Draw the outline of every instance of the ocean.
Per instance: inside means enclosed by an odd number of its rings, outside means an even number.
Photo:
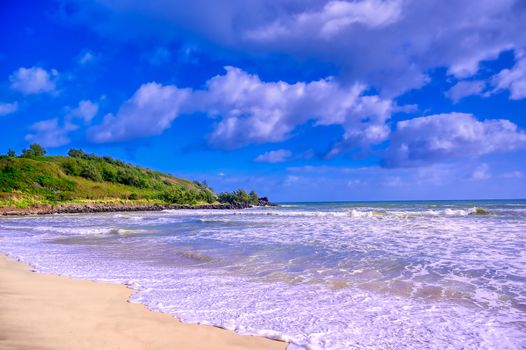
[[[130,302],[142,303],[151,309],[171,314],[185,322],[220,326],[244,334],[260,335],[290,342],[290,349],[526,349],[526,200],[500,200],[496,201],[433,201],[314,203],[286,203],[279,207],[257,208],[242,210],[168,210],[157,212],[52,215],[48,216],[0,218],[0,251],[33,265],[36,270],[83,279],[125,284],[136,291]]]

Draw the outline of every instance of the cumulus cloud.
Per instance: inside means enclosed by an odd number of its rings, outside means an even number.
[[[307,83],[262,82],[257,75],[252,75],[233,67],[226,67],[226,74],[211,78],[202,90],[181,89],[172,85],[146,84],[140,87],[132,98],[124,104],[115,116],[111,115],[106,117],[104,123],[91,129],[89,137],[96,142],[112,142],[160,134],[169,127],[174,119],[181,114],[200,112],[205,113],[218,120],[208,139],[211,144],[220,148],[234,148],[246,145],[282,141],[289,137],[295,128],[311,120],[318,125],[341,125],[345,131],[344,137],[346,142],[361,145],[383,141],[388,135],[385,124],[391,113],[392,101],[375,95],[365,95],[366,87],[360,83],[345,87],[330,79],[324,79]]]
[[[455,102],[457,102],[463,98],[468,96],[477,95],[481,95],[486,87],[486,82],[479,80],[474,81],[461,81],[457,83],[446,92],[446,96]]]
[[[282,82],[263,82],[257,76],[248,74],[236,68],[227,67],[227,75],[214,77],[208,82],[203,101],[200,105],[207,106],[212,115],[218,115],[223,117],[210,136],[210,143],[228,148],[232,148],[251,143],[277,142],[285,140],[296,127],[312,119],[318,125],[342,125],[345,130],[345,138],[357,143],[377,142],[383,137],[367,130],[382,127],[390,115],[392,104],[391,100],[365,95],[366,87],[360,83],[345,87],[330,79],[324,79],[308,83],[300,82],[293,84]]]
[[[69,116],[71,118],[78,118],[83,120],[87,124],[89,124],[98,112],[99,108],[98,102],[97,104],[89,100],[82,100],[77,107],[70,111]]]
[[[313,10],[307,10],[282,19],[248,33],[247,36],[252,39],[259,40],[272,40],[276,37],[285,37],[295,35],[294,31],[304,31],[323,38],[330,38],[336,35],[354,25],[360,25],[370,28],[380,28],[396,22],[400,18],[402,3],[401,1],[387,1],[379,0],[357,1],[353,2],[336,0],[327,2],[321,9]]]
[[[340,78],[351,82],[360,81],[394,95],[428,83],[427,71],[437,67],[446,67],[449,74],[463,79],[477,73],[481,61],[496,58],[503,50],[518,49],[526,47],[526,7],[522,0],[469,0],[465,1],[443,0],[358,0],[354,1],[332,0],[254,0],[248,1],[228,0],[213,4],[205,0],[197,0],[183,6],[177,1],[169,3],[164,0],[118,2],[107,0],[72,0],[80,3],[75,11],[68,11],[68,19],[81,21],[102,34],[124,40],[156,37],[168,41],[175,38],[208,44],[212,48],[222,47],[257,58],[259,52],[284,54],[299,59],[307,58],[329,63],[339,68]]]
[[[431,163],[451,158],[468,157],[474,157],[490,153],[511,151],[526,148],[526,133],[518,128],[515,124],[507,120],[498,119],[479,121],[472,114],[456,113],[450,113],[427,116],[399,122],[393,135],[385,159],[385,165],[391,167],[417,166],[422,164]]]
[[[263,153],[255,158],[256,163],[257,162],[270,163],[278,163],[286,161],[291,157],[292,153],[290,150],[282,149],[278,149],[280,150],[275,150]]]
[[[17,102],[9,103],[4,103],[0,102],[0,116],[2,116],[10,114],[16,112],[18,109],[18,104]]]
[[[248,38],[271,50],[299,52],[334,62],[345,68],[344,73],[354,79],[359,79],[397,94],[411,88],[420,87],[428,81],[425,71],[431,67],[448,66],[448,73],[459,78],[468,77],[476,73],[482,60],[496,58],[501,51],[515,47],[521,47],[525,44],[526,38],[520,34],[526,27],[523,22],[524,8],[515,9],[513,0],[497,3],[490,1],[477,1],[476,5],[469,2],[417,1],[392,0],[388,1],[365,0],[356,2],[338,1],[328,1],[317,11],[310,10],[282,17],[270,24],[249,32]],[[346,9],[361,8],[365,10],[358,17],[355,10],[349,18]],[[501,26],[510,25],[505,29],[497,27],[497,22]],[[369,12],[377,21],[370,21]]]
[[[52,93],[56,91],[56,80],[58,76],[58,72],[55,70],[47,71],[40,67],[36,67],[26,68],[22,67],[12,73],[9,79],[11,84],[10,86],[12,90],[18,91],[26,95],[45,93]]]
[[[511,99],[516,100],[522,99],[526,98],[526,53],[521,53],[523,54],[519,54],[516,62],[514,66],[510,69],[505,69],[503,70],[493,77],[492,82],[495,87],[495,91],[504,90],[509,90]]]
[[[500,91],[509,91],[511,100],[517,100],[526,98],[526,54],[523,52],[516,52],[516,61],[513,67],[501,70],[499,73],[490,78],[488,82],[482,80],[466,81],[460,81],[446,92],[446,96],[456,102],[465,97],[475,95],[487,97]]]
[[[53,118],[51,119],[44,120],[34,123],[31,127],[31,133],[27,134],[25,138],[29,142],[33,142],[38,143],[45,147],[58,147],[66,145],[70,143],[70,138],[68,137],[68,133],[78,128],[71,124],[67,123],[60,126],[58,118]]]
[[[135,138],[157,135],[161,133],[170,126],[171,122],[178,116],[191,93],[191,89],[180,89],[174,86],[164,86],[153,82],[142,85],[129,100],[124,103],[119,110],[116,115],[109,114],[105,116],[103,123],[90,129],[88,134],[92,141],[99,143],[124,141]]]
[[[76,108],[71,109],[66,115],[60,118],[53,118],[39,121],[31,125],[30,132],[25,137],[26,141],[38,143],[46,147],[58,147],[66,145],[70,143],[70,133],[80,128],[76,120],[80,119],[83,120],[85,124],[89,124],[98,111],[99,105],[96,103],[89,100],[81,100]]]

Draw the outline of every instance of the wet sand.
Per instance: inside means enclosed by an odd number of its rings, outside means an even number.
[[[32,272],[29,266],[0,254],[0,349],[208,349],[285,349],[288,344],[259,337],[238,335],[230,331],[210,326],[184,324],[169,315],[150,311],[143,305],[126,302],[133,291],[122,285],[109,284],[80,280],[74,280],[66,277]]]

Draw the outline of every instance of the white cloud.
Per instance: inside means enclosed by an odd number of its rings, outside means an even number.
[[[219,120],[209,138],[211,144],[220,148],[235,148],[250,144],[277,142],[287,139],[296,128],[310,120],[314,121],[317,125],[341,125],[345,129],[344,140],[357,146],[384,141],[389,133],[385,123],[390,116],[393,101],[375,96],[364,95],[366,88],[363,84],[354,84],[345,88],[330,78],[306,83],[262,82],[257,75],[252,75],[233,67],[226,67],[227,74],[210,78],[203,90],[181,89],[172,85],[163,86],[156,83],[145,84],[139,88],[133,97],[122,106],[116,116],[108,116],[103,124],[90,130],[91,139],[97,142],[114,142],[133,138],[150,136],[162,133],[178,115],[184,113],[203,112]]]
[[[508,90],[510,93],[510,99],[517,100],[526,98],[526,54],[523,52],[516,52],[516,61],[513,67],[508,69],[502,69],[499,73],[494,75],[488,82],[480,80],[470,81],[461,81],[454,85],[451,89],[446,92],[446,95],[455,102],[467,96],[476,95],[487,97],[499,91]]]
[[[54,93],[56,89],[56,80],[58,76],[58,72],[56,70],[52,70],[49,72],[40,67],[36,67],[26,68],[22,67],[12,73],[9,79],[11,84],[10,86],[12,90],[18,91],[26,95],[45,93]]]
[[[68,133],[78,128],[71,124],[67,123],[61,126],[57,117],[51,119],[44,120],[34,123],[31,127],[31,133],[25,136],[26,141],[38,143],[45,147],[58,147],[66,145],[70,143],[70,138],[68,137]]]
[[[77,62],[81,65],[85,65],[93,63],[99,59],[100,55],[90,50],[86,49],[82,50],[80,54],[77,58]]]
[[[284,180],[283,185],[286,186],[290,186],[296,183],[302,179],[298,176],[292,175],[287,175],[285,179]]]
[[[455,102],[457,102],[463,98],[468,96],[475,95],[481,95],[486,87],[486,82],[479,80],[474,81],[461,81],[457,83],[446,92],[446,96]]]
[[[98,112],[99,108],[99,104],[93,102],[89,100],[82,100],[77,107],[70,111],[69,116],[71,118],[79,118],[83,120],[87,124],[89,124]]]
[[[493,77],[492,82],[495,87],[495,91],[504,90],[510,90],[510,99],[517,100],[526,98],[526,54],[518,54],[517,60],[514,66],[510,69],[505,69],[503,70]]]
[[[2,116],[10,114],[16,112],[18,109],[18,104],[17,102],[9,103],[4,103],[0,102],[0,116]]]
[[[212,4],[206,0],[195,0],[182,7],[178,2],[129,0],[129,1],[92,0],[80,2],[79,10],[70,14],[100,33],[121,40],[148,39],[152,37],[167,41],[178,38],[191,43],[204,42],[206,47],[222,47],[254,57],[261,57],[260,53],[275,53],[299,59],[317,60],[338,67],[341,79],[347,82],[362,82],[393,95],[424,85],[429,81],[427,74],[432,68],[445,67],[450,74],[462,79],[477,73],[481,61],[496,58],[505,50],[518,49],[526,47],[526,7],[522,0],[475,0],[455,1],[433,0],[358,0],[354,1],[332,0],[254,0],[250,1],[228,0]],[[100,12],[108,15],[101,17]]]
[[[31,132],[25,136],[26,141],[38,143],[46,147],[58,147],[66,145],[70,143],[70,133],[80,128],[75,123],[76,119],[82,119],[85,124],[89,124],[98,111],[98,104],[88,100],[80,100],[78,107],[71,110],[62,118],[53,118],[39,121],[30,126]]]
[[[287,171],[293,173],[300,173],[303,175],[312,175],[318,177],[342,177],[347,178],[351,176],[355,182],[361,180],[362,185],[367,182],[372,183],[379,183],[392,185],[395,184],[400,185],[404,184],[423,185],[432,185],[436,186],[445,184],[453,178],[457,179],[456,175],[461,172],[463,179],[465,174],[464,164],[461,164],[461,169],[456,169],[460,166],[446,163],[441,163],[437,164],[431,164],[422,166],[417,169],[399,168],[395,169],[376,166],[357,167],[317,166],[313,166],[309,165],[297,167],[288,167]]]
[[[402,1],[393,1],[371,0],[350,2],[349,1],[328,1],[321,9],[317,10],[303,12],[272,23],[248,33],[249,38],[257,40],[272,40],[276,37],[289,37],[296,34],[293,32],[300,31],[308,32],[322,38],[328,39],[336,35],[354,25],[360,25],[370,28],[381,28],[397,21],[401,14]]]
[[[345,129],[345,138],[357,143],[378,142],[382,137],[368,130],[377,127],[381,128],[389,117],[392,106],[391,100],[383,99],[377,96],[363,96],[366,88],[363,84],[354,84],[345,88],[330,78],[308,83],[300,82],[293,84],[282,82],[263,82],[257,76],[248,74],[236,68],[227,67],[227,75],[213,77],[207,84],[207,91],[202,106],[207,106],[211,114],[223,117],[209,138],[211,143],[227,148],[232,148],[251,143],[277,142],[286,139],[296,127],[312,119],[318,125],[342,125]]]
[[[501,176],[508,179],[518,179],[523,177],[525,175],[520,171],[517,170],[513,171],[506,173],[505,173]]]
[[[347,181],[347,186],[352,188],[355,187],[359,186],[363,184],[363,181],[359,179],[351,179]]]
[[[257,162],[272,163],[278,163],[286,161],[291,157],[292,153],[290,150],[280,149],[279,150],[275,150],[263,153],[255,158],[256,163]]]
[[[115,116],[110,114],[105,116],[103,123],[90,129],[89,136],[93,141],[99,143],[124,141],[135,138],[157,135],[170,127],[171,123],[179,114],[182,110],[182,106],[186,103],[191,92],[189,89],[180,89],[174,86],[163,86],[153,82],[142,85],[129,100],[124,103]]]
[[[491,178],[490,170],[488,164],[484,163],[475,168],[470,177],[471,179],[478,180],[486,180]]]
[[[399,176],[387,176],[383,181],[382,185],[389,187],[400,187],[404,185],[404,182],[403,182],[401,177]]]
[[[317,166],[305,165],[307,166],[292,167],[288,167],[286,171],[292,172],[305,173],[328,174],[328,173],[335,174],[335,173],[342,174],[352,174],[363,171],[369,171],[372,167],[364,168],[359,168],[341,167],[327,166],[325,165],[321,166]]]
[[[526,133],[518,129],[517,125],[507,120],[498,119],[479,121],[472,114],[456,113],[439,114],[402,121],[397,123],[397,129],[392,136],[390,145],[386,155],[385,164],[392,167],[407,166],[415,166],[439,161],[450,158],[465,157],[474,157],[495,152],[503,152],[526,148]]]

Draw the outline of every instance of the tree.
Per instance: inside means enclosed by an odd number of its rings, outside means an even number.
[[[174,186],[167,189],[161,193],[160,198],[164,201],[173,204],[195,204],[198,199],[198,193],[195,191],[189,190],[179,187]]]
[[[22,153],[22,157],[29,158],[31,158],[43,156],[47,153],[45,149],[41,146],[38,144],[33,144],[31,145],[30,145],[29,149],[24,149]]]
[[[259,198],[257,194],[253,189],[249,194],[250,198],[250,203],[253,205],[258,205],[259,203]]]
[[[251,200],[250,196],[248,195],[246,191],[242,189],[238,189],[235,193],[234,195],[235,197],[235,201],[241,203],[245,204],[249,204]]]
[[[246,192],[246,191],[242,189],[239,189],[231,193],[225,192],[219,194],[218,198],[219,202],[223,203],[238,204],[243,204],[247,205],[252,203],[252,201],[253,197]],[[253,191],[253,195],[256,199],[257,198],[257,194]]]
[[[10,149],[9,149],[7,153],[7,156],[10,157],[16,157],[16,152],[14,150]]]
[[[70,149],[68,153],[68,156],[75,158],[81,158],[83,157],[85,153],[81,150],[74,149]]]
[[[218,195],[218,201],[221,203],[232,203],[234,202],[234,198],[232,194],[227,192],[223,192]]]
[[[214,202],[216,198],[215,197],[214,193],[209,189],[206,189],[202,191],[202,196],[205,201],[210,204]]]

